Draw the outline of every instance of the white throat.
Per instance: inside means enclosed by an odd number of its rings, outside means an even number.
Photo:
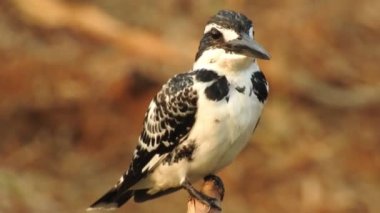
[[[193,65],[193,70],[202,69],[206,69],[213,70],[221,74],[227,75],[246,70],[252,66],[252,65],[257,66],[256,60],[252,58],[239,54],[231,53],[227,53],[222,49],[210,49],[203,52],[203,53]]]

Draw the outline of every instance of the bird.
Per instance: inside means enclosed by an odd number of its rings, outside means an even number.
[[[110,210],[118,208],[132,198],[136,202],[143,202],[184,189],[193,197],[212,208],[221,209],[217,201],[194,188],[193,184],[197,181],[216,173],[231,163],[248,143],[251,135],[256,128],[269,93],[269,85],[257,62],[259,59],[270,60],[270,54],[254,38],[254,27],[251,20],[241,13],[230,10],[220,10],[213,16],[206,23],[193,66],[189,71],[177,74],[168,80],[150,102],[144,117],[143,127],[129,167],[113,187],[91,205],[87,210],[105,209]]]

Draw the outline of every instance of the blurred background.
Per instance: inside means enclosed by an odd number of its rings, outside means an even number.
[[[232,9],[242,12],[254,21],[257,40],[272,54],[272,61],[258,61],[270,84],[271,92],[259,126],[250,143],[233,164],[220,173],[227,189],[222,212],[255,213],[279,212],[380,212],[380,76],[379,71],[380,49],[380,1],[372,0],[355,1],[297,0],[255,0],[195,1],[189,0],[143,1],[109,0],[0,0],[0,212],[81,212],[113,185],[128,166],[142,125],[143,115],[150,100],[171,75],[190,70],[206,21],[220,9]],[[183,191],[142,204],[128,203],[118,212],[185,212],[188,195]]]

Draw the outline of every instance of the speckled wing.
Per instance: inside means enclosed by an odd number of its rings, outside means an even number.
[[[133,159],[128,171],[123,177],[124,181],[128,182],[128,188],[136,183],[145,176],[175,148],[179,144],[186,139],[195,121],[195,116],[197,109],[197,99],[198,101],[197,91],[193,88],[194,82],[194,74],[190,72],[188,73],[178,74],[171,79],[163,86],[161,90],[154,98],[151,102],[145,115],[143,129],[139,138],[139,142],[134,153]]]
[[[142,193],[142,195],[138,196],[137,200],[145,199],[144,190],[130,190],[131,187],[137,183],[143,178],[147,176],[166,156],[171,157],[170,154],[179,144],[186,139],[195,121],[195,117],[197,110],[197,103],[198,99],[197,92],[193,87],[194,83],[194,72],[190,72],[176,75],[165,84],[160,91],[151,102],[145,115],[142,133],[139,138],[139,142],[135,150],[131,164],[127,172],[123,174],[117,184],[100,198],[92,204],[88,210],[99,209],[103,208],[110,209],[119,207],[135,195]],[[170,192],[171,189],[168,191],[154,195],[149,195],[149,199]]]

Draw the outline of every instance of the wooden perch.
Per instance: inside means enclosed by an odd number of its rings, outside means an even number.
[[[203,185],[201,191],[204,194],[210,197],[217,199],[219,201],[219,205],[220,207],[224,196],[224,186],[222,181],[218,176],[212,175],[208,175],[210,176],[205,177]],[[202,203],[198,200],[193,197],[191,197],[187,204],[188,206],[187,213],[221,213],[221,211],[214,208],[210,208],[209,206]]]

